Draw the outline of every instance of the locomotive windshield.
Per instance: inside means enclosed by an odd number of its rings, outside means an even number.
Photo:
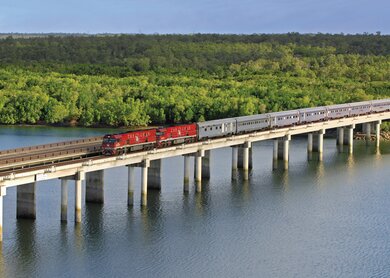
[[[119,140],[112,138],[105,138],[103,141],[103,143],[111,143],[109,144],[117,142]]]

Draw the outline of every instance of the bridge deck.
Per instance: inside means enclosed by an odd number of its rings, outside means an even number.
[[[390,112],[380,113],[341,119],[313,123],[281,128],[215,139],[182,145],[133,153],[112,157],[106,157],[98,155],[95,157],[78,160],[54,163],[49,166],[40,166],[36,168],[22,169],[15,172],[0,173],[0,185],[5,187],[12,186],[34,182],[38,180],[57,178],[74,175],[79,172],[89,172],[127,165],[140,163],[146,160],[155,160],[175,156],[192,154],[201,151],[244,144],[259,141],[319,131],[325,129],[330,129],[340,127],[389,119],[390,117]]]

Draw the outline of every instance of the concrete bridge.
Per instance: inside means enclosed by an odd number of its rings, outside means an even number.
[[[161,163],[164,158],[176,156],[183,156],[184,162],[183,170],[184,174],[183,187],[184,191],[188,191],[191,176],[190,169],[190,160],[193,156],[195,163],[194,175],[197,193],[202,191],[202,179],[210,178],[210,151],[217,148],[232,147],[232,178],[236,177],[235,173],[238,169],[242,169],[244,180],[249,179],[249,170],[252,166],[252,158],[251,147],[253,142],[268,140],[273,140],[273,169],[280,167],[287,170],[289,165],[289,143],[293,135],[307,134],[307,145],[308,159],[313,159],[313,153],[317,153],[316,157],[320,162],[323,157],[323,137],[327,130],[337,129],[337,145],[347,145],[349,154],[353,154],[353,133],[356,126],[361,123],[368,139],[374,130],[376,136],[376,146],[379,147],[380,127],[382,120],[390,119],[390,112],[372,114],[300,125],[257,132],[182,145],[109,157],[100,155],[96,150],[96,142],[101,142],[99,138],[95,138],[82,155],[79,150],[75,157],[70,157],[67,153],[67,160],[62,160],[57,157],[52,159],[49,164],[39,164],[36,160],[30,165],[20,166],[20,159],[16,160],[18,167],[10,163],[0,172],[0,240],[2,240],[3,212],[3,198],[6,194],[7,188],[17,186],[17,218],[36,218],[36,199],[35,192],[36,186],[39,181],[54,179],[61,179],[61,221],[67,221],[68,201],[68,181],[74,181],[75,185],[75,222],[80,224],[82,217],[82,181],[85,180],[86,202],[104,203],[104,170],[115,167],[128,167],[128,205],[132,206],[134,202],[134,172],[136,167],[141,168],[141,206],[147,206],[147,189],[161,189]],[[16,153],[12,151],[2,151],[0,155],[0,161],[2,153]],[[56,151],[62,153],[58,149],[58,143]],[[31,148],[35,151],[40,148]]]

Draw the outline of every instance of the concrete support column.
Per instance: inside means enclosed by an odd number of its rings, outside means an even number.
[[[318,152],[318,160],[321,161],[323,160],[323,137],[325,133],[325,129],[321,129],[323,130],[319,130],[315,135],[315,140],[313,150],[317,152]]]
[[[148,173],[148,167],[150,166],[150,162],[149,160],[145,160],[142,162],[141,179],[141,206],[146,206],[147,204],[147,191]]]
[[[0,242],[4,241],[3,240],[3,198],[6,194],[6,188],[0,188]]]
[[[352,154],[353,152],[353,131],[355,127],[355,125],[352,125],[347,127],[348,141],[349,153]]]
[[[184,185],[183,189],[186,193],[187,192],[189,191],[189,187],[190,171],[190,156],[186,155],[184,157],[184,182],[183,180]]]
[[[249,178],[249,151],[251,147],[251,142],[247,142],[244,144],[243,151],[243,169],[244,173],[243,174],[244,180],[248,180]]]
[[[323,159],[323,133],[319,133],[318,136],[318,157],[319,161],[322,161]]]
[[[232,171],[236,171],[238,168],[238,148],[237,146],[233,146],[232,149]]]
[[[283,153],[284,169],[286,170],[288,169],[289,157],[289,143],[290,139],[289,138],[285,138],[283,141]]]
[[[239,169],[243,169],[243,159],[245,146],[240,146],[238,150],[238,167]],[[248,166],[250,170],[252,167],[252,149],[253,148],[249,147],[249,153]]]
[[[75,222],[77,223],[81,223],[82,215],[82,210],[81,212],[82,204],[82,179],[76,179],[75,182]]]
[[[86,195],[85,193],[86,202],[97,203],[104,203],[104,170],[100,170],[98,171],[90,172],[86,173],[85,178],[86,176]]]
[[[61,179],[61,221],[67,222],[67,216],[68,198],[68,193],[67,180],[65,179]]]
[[[365,139],[367,143],[371,140],[371,123],[367,123],[363,124],[364,127],[363,128],[365,131]]]
[[[278,141],[276,143],[274,140],[274,148],[273,153],[274,161],[274,169],[276,169],[277,168],[275,158],[277,158],[277,160],[281,160],[283,161],[284,169],[286,170],[288,169],[289,153],[289,142],[291,139],[291,135],[286,135],[285,137],[278,139],[274,139]]]
[[[274,143],[273,146],[273,168],[274,170],[277,169],[278,153],[278,139],[274,139],[273,142]]]
[[[196,182],[201,182],[202,176],[202,155],[198,152],[195,157],[195,174],[195,178]]]
[[[148,170],[148,180],[147,185],[148,189],[159,190],[161,189],[161,168],[162,170],[161,163],[161,159],[157,159],[159,160],[154,160],[150,161],[150,166]]]
[[[128,170],[128,206],[133,206],[134,202],[134,179],[135,175],[134,170],[135,170],[133,166],[129,165],[127,166]]]
[[[36,183],[34,182],[35,183],[26,184],[17,186],[17,218],[23,218],[36,219],[36,200],[35,195],[36,187]]]
[[[210,172],[211,156],[211,152],[210,150],[206,150],[204,153],[204,157],[202,159],[202,179],[206,180],[210,179]]]
[[[376,147],[379,147],[380,145],[380,131],[381,119],[379,122],[378,120],[375,124],[375,131],[376,137],[375,135],[376,141]]]
[[[196,190],[197,192],[201,192],[202,171],[202,158],[204,155],[204,150],[200,150],[196,153],[195,160],[195,167],[196,173],[195,177],[196,185]]]
[[[344,129],[343,127],[339,127],[338,129],[337,127],[337,145],[341,145],[340,146],[344,144]]]
[[[312,160],[313,144],[313,133],[308,133],[307,148],[307,150],[308,160]]]

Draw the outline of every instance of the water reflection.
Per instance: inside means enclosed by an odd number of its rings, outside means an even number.
[[[207,211],[209,207],[210,197],[210,181],[206,180],[202,180],[202,192],[196,192],[194,197],[195,207],[195,211],[197,216],[204,216]]]
[[[288,191],[289,183],[289,172],[283,169],[278,169],[273,173],[272,180],[273,181],[272,183],[274,188],[277,188],[283,191]]]
[[[26,277],[33,275],[34,271],[39,263],[39,251],[36,245],[36,221],[28,219],[19,219],[16,223],[16,239],[14,251],[17,258],[19,258],[16,262],[17,264],[16,269],[20,272],[24,273],[24,275],[20,275]]]
[[[149,190],[147,196],[148,206],[141,206],[140,210],[141,222],[142,224],[143,238],[146,242],[150,242],[154,239],[160,237],[160,233],[164,230],[163,222],[161,217],[163,212],[161,202],[161,190]]]
[[[104,248],[104,236],[103,238],[104,232],[104,205],[97,203],[91,203],[87,202],[85,205],[85,214],[82,232],[82,236],[84,239],[85,243],[81,242],[78,244],[84,244],[88,246],[88,250],[92,249],[93,250],[98,250]]]
[[[240,205],[247,202],[250,198],[251,190],[250,185],[250,181],[248,180],[244,180],[241,179],[237,180],[233,180],[231,183],[231,199],[236,202],[239,201]]]

